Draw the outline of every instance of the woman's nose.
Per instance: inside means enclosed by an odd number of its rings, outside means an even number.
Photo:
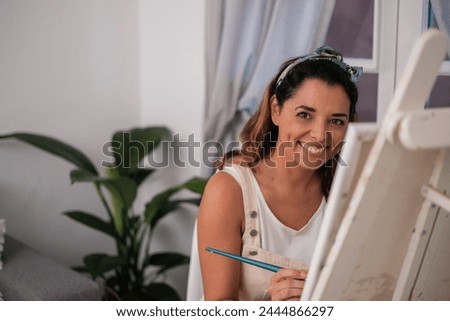
[[[326,125],[322,122],[315,122],[312,126],[310,130],[310,136],[317,142],[324,143],[326,138]]]

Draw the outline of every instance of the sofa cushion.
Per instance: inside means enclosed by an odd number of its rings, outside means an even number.
[[[103,292],[97,283],[86,276],[79,273],[66,266],[55,261],[26,246],[22,243],[15,239],[6,235],[3,256],[3,268],[0,272],[0,290],[3,294],[4,300],[58,300],[62,301],[69,300],[101,300]]]

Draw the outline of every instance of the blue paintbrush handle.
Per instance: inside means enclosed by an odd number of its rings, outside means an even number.
[[[278,272],[281,268],[282,267],[256,260],[247,258],[229,253],[227,252],[212,248],[208,247],[207,246],[206,250],[213,253],[217,254],[236,260],[268,270],[274,272]]]

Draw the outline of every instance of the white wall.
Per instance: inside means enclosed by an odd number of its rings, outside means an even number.
[[[200,139],[203,95],[203,0],[188,1],[178,0],[44,0],[37,1],[19,0],[1,0],[0,5],[0,132],[29,131],[52,135],[77,146],[98,164],[101,160],[101,146],[117,130],[143,125],[166,125],[186,138],[193,131]],[[0,217],[6,218],[7,232],[11,235],[44,253],[68,265],[79,264],[83,255],[97,251],[112,251],[112,243],[108,238],[61,215],[62,211],[76,208],[101,214],[103,210],[91,186],[82,184],[70,185],[68,174],[72,165],[17,141],[0,141]],[[188,253],[195,211],[189,209],[184,217],[173,214],[161,223],[159,234],[167,238],[155,244],[155,249],[170,247]],[[140,195],[141,203],[162,188],[197,174],[199,170],[191,167],[186,169],[168,168],[157,174],[155,182],[148,185],[146,195]],[[187,271],[186,267],[177,270],[169,281],[184,292]]]
[[[169,127],[174,135],[178,133],[181,141],[187,142],[189,135],[193,134],[196,141],[200,142],[203,135],[202,129],[204,88],[204,0],[140,0],[141,88],[142,119],[143,125],[163,124]],[[153,246],[153,251],[178,251],[186,254],[190,254],[192,231],[196,215],[197,208],[192,207],[166,216],[157,228],[154,237],[159,241]],[[164,188],[201,174],[200,168],[186,162],[190,157],[201,163],[201,147],[194,149],[194,155],[188,155],[187,148],[179,150],[181,160],[187,164],[184,168],[172,165],[159,171],[148,186],[147,192],[141,199],[143,201]],[[188,265],[173,270],[168,281],[184,295],[187,283]]]

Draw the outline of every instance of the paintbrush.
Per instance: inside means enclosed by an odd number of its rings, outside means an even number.
[[[281,268],[282,267],[278,266],[270,264],[260,261],[240,256],[230,253],[216,249],[207,246],[206,250],[210,252],[224,256],[245,263],[274,272],[278,272]]]

